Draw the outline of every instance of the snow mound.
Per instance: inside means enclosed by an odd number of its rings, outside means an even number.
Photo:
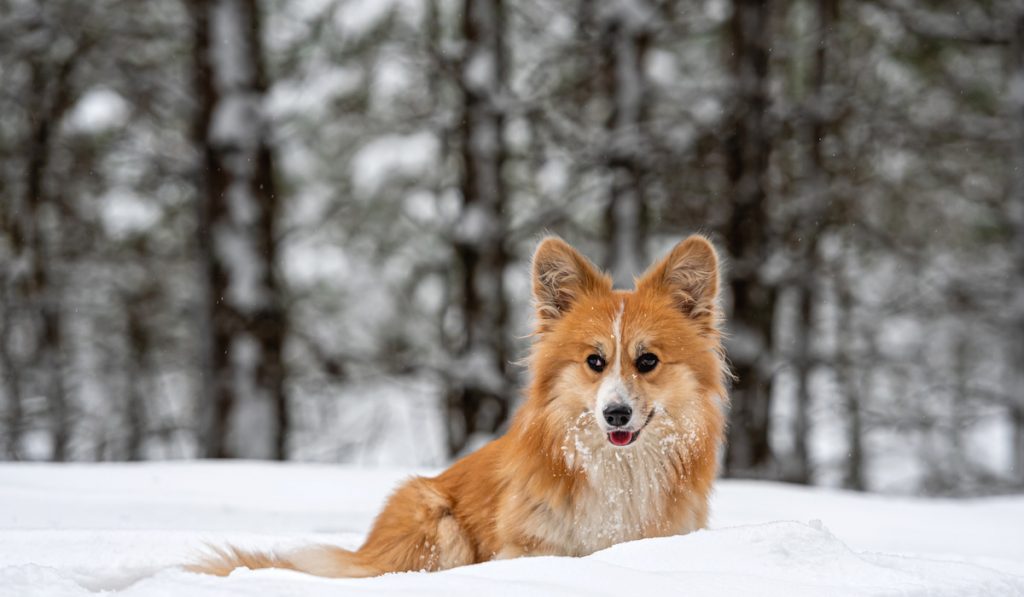
[[[103,594],[156,597],[240,595],[280,596],[393,595],[735,595],[1024,595],[1023,543],[1017,531],[1024,516],[1024,497],[959,501],[910,500],[752,482],[721,482],[716,500],[715,528],[689,535],[624,543],[584,558],[542,557],[490,562],[437,573],[394,574],[372,579],[323,579],[281,570],[238,570],[226,579],[195,575],[173,568],[193,556],[205,541],[265,549],[285,549],[314,541],[353,547],[358,545],[382,499],[404,473],[316,466],[239,463],[120,465],[0,465],[0,596],[64,597]],[[796,509],[810,522],[779,520]]]

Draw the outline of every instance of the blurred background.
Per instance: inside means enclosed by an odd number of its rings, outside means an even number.
[[[887,492],[960,495],[1024,489],[1024,4],[1019,0],[940,2],[928,0],[0,0],[0,459],[92,461],[201,458],[252,458],[434,467],[500,434],[519,401],[531,322],[527,263],[536,241],[547,232],[563,235],[628,288],[633,276],[689,232],[709,233],[723,254],[729,356],[736,375],[722,474]]]

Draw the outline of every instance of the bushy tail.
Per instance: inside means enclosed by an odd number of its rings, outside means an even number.
[[[417,478],[409,480],[394,493],[377,519],[364,545],[355,552],[331,546],[316,546],[279,554],[254,552],[231,547],[209,547],[211,553],[184,568],[189,571],[226,577],[235,568],[283,568],[326,577],[370,577],[390,572],[418,570],[433,571],[476,562],[474,543],[453,515],[453,502],[437,479]]]
[[[332,546],[312,546],[281,554],[245,550],[230,546],[225,547],[209,546],[210,552],[191,564],[185,565],[184,569],[191,572],[221,576],[227,576],[236,568],[262,569],[267,568],[289,569],[319,576],[338,578],[346,577],[353,578],[376,576],[384,572],[367,563],[355,552]]]

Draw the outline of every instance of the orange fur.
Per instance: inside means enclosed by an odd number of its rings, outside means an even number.
[[[716,474],[717,450],[723,438],[726,372],[719,336],[718,261],[714,250],[705,238],[694,236],[678,244],[670,254],[637,280],[635,291],[613,290],[609,279],[561,239],[548,238],[539,245],[532,266],[538,324],[529,362],[532,376],[527,399],[504,436],[462,459],[435,478],[411,478],[390,497],[364,544],[355,552],[322,545],[280,555],[252,553],[234,549],[219,550],[188,569],[223,576],[236,567],[280,567],[331,577],[363,577],[396,571],[439,570],[493,559],[526,555],[585,555],[622,541],[691,532],[706,525],[711,487]],[[596,410],[600,393],[613,391],[647,422],[632,445],[612,446]],[[634,363],[642,351],[656,354],[660,362],[652,371],[641,374]],[[590,354],[606,356],[609,365],[600,373],[585,364]]]

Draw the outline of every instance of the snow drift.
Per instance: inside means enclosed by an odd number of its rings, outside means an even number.
[[[438,573],[395,574],[372,579],[322,579],[284,570],[238,571],[226,579],[193,575],[172,568],[193,556],[208,541],[277,550],[315,541],[357,547],[386,495],[408,472],[305,465],[234,462],[119,465],[0,465],[0,596],[87,596],[99,591],[129,596],[300,595],[556,595],[1024,595],[1024,497],[959,500],[924,500],[875,496],[756,482],[722,481],[714,498],[712,529],[685,536],[646,540],[618,545],[584,558],[543,557],[491,562]]]

